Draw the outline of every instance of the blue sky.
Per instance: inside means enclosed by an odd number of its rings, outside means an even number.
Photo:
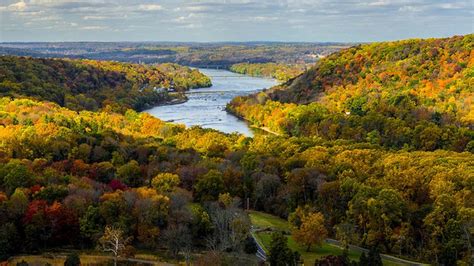
[[[193,1],[173,0],[152,1],[148,0],[0,0],[0,41],[196,41],[200,42],[219,41],[331,41],[358,42],[403,39],[415,37],[440,37],[474,32],[474,19],[473,0],[453,0],[449,1],[431,0],[264,0],[257,1],[247,0],[197,0]]]

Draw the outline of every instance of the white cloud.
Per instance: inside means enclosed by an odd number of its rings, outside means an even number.
[[[385,6],[390,4],[390,2],[388,1],[377,1],[375,2],[371,2],[367,4],[370,6]]]
[[[164,10],[163,6],[156,4],[142,4],[138,6],[138,9],[144,11],[155,11]]]
[[[209,10],[209,8],[205,6],[188,6],[184,8],[184,10],[189,11],[199,12],[200,11],[205,11]]]
[[[98,15],[89,15],[81,17],[85,20],[104,20],[110,18],[110,17]]]
[[[27,36],[32,38],[60,40],[65,32],[75,36],[70,38],[85,39],[95,36],[99,39],[122,39],[126,40],[130,38],[154,40],[182,40],[196,37],[200,41],[206,38],[227,40],[272,39],[284,40],[288,38],[303,40],[322,38],[329,41],[338,40],[362,41],[367,40],[404,38],[414,36],[436,36],[472,32],[473,0],[299,0],[70,0],[0,0],[0,12],[2,26],[9,25],[8,35],[3,34],[3,38],[8,40],[23,39]],[[130,35],[120,35],[115,32],[122,32],[130,28]],[[80,31],[98,31],[88,34]],[[41,30],[53,28],[58,31]],[[78,25],[71,28],[71,22]],[[237,32],[236,27],[242,29]]]
[[[457,3],[443,3],[439,5],[440,8],[445,9],[454,9],[465,8],[468,6],[465,6],[459,3],[455,4]],[[472,9],[472,5],[471,6],[471,11]],[[472,4],[472,2],[470,3]]]
[[[402,12],[421,12],[423,9],[421,7],[413,6],[407,5],[409,6],[403,6],[399,8],[399,11]]]
[[[78,28],[81,30],[91,30],[89,31],[98,30],[104,30],[109,28],[105,26],[83,26]]]
[[[8,10],[17,12],[21,12],[26,10],[27,9],[27,5],[24,1],[20,1],[20,2],[15,3],[8,6],[7,9]]]

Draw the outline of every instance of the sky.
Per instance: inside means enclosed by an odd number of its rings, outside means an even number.
[[[284,0],[197,0],[191,1],[175,0],[0,0],[0,42],[19,41],[182,41],[205,42],[232,41],[292,41],[315,42],[365,42],[416,38],[439,37],[474,33],[474,0]]]

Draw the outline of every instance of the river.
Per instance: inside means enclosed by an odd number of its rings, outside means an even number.
[[[227,133],[237,132],[249,136],[253,136],[253,132],[247,123],[230,114],[225,111],[225,105],[237,96],[245,95],[271,87],[277,84],[276,80],[247,76],[234,73],[226,70],[208,69],[198,69],[203,73],[211,78],[213,86],[209,88],[205,88],[193,89],[186,93],[189,100],[182,104],[158,106],[145,111],[162,120],[171,122],[184,124],[188,126],[198,125],[204,128],[212,128]]]

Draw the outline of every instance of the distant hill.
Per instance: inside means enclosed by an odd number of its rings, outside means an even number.
[[[462,131],[462,143],[457,149],[461,149],[473,138],[474,112],[473,108],[474,92],[474,34],[441,39],[418,39],[360,45],[339,51],[317,62],[314,67],[292,80],[259,94],[237,98],[228,106],[229,110],[261,127],[266,127],[274,131],[290,135],[315,135],[331,139],[342,138],[365,142],[370,135],[376,139],[372,141],[388,146],[400,148],[407,144],[424,149],[433,149],[445,147],[442,141]],[[412,141],[417,138],[421,141],[427,139],[434,143],[416,144]],[[395,144],[390,138],[398,139]]]
[[[297,64],[314,63],[320,55],[328,55],[342,48],[346,48],[350,44],[340,43],[303,43],[261,42],[248,42],[194,43],[151,42],[34,42],[30,43],[0,43],[0,55],[15,55],[48,58],[54,57],[58,58],[63,57],[80,59],[109,60],[138,63],[176,63],[189,66],[213,68],[228,68],[235,63],[264,63],[271,62],[287,64]]]

